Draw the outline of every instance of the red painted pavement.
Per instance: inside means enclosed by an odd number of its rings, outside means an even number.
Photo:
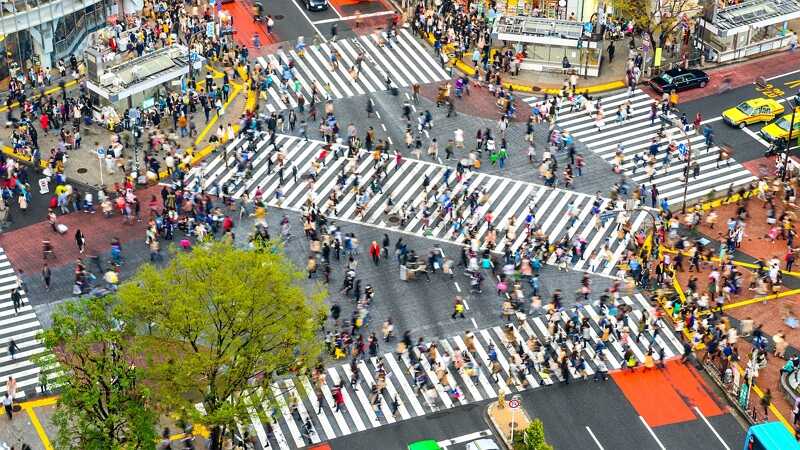
[[[80,256],[95,255],[109,251],[112,238],[117,237],[123,243],[123,256],[126,243],[139,239],[144,240],[148,214],[147,205],[152,195],[156,195],[160,203],[160,187],[156,186],[137,191],[137,196],[142,205],[143,221],[127,225],[123,224],[121,216],[117,214],[107,219],[99,211],[94,214],[75,212],[57,217],[59,222],[67,225],[69,229],[65,235],[59,235],[52,230],[46,219],[38,223],[0,235],[0,244],[16,269],[32,274],[38,273],[43,266],[42,239],[50,239],[57,259],[48,258],[48,264],[53,267],[73,264]],[[87,242],[85,255],[79,253],[74,237],[76,229],[81,229]]]
[[[253,36],[258,34],[262,46],[279,42],[277,37],[274,32],[269,35],[266,31],[266,24],[254,22],[251,6],[239,1],[223,4],[222,8],[233,17],[234,39],[238,44],[249,48],[253,48]]]
[[[697,374],[696,370],[677,361],[666,362],[666,369],[655,369],[644,371],[641,367],[632,372],[626,370],[613,373],[612,377],[637,412],[650,426],[655,427],[695,420],[697,417],[693,407],[698,407],[705,417],[720,415],[723,411],[714,399],[715,395],[710,390],[703,379]]]

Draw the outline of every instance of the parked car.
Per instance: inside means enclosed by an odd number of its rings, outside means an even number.
[[[497,444],[493,439],[478,439],[480,440],[473,441],[466,444],[465,450],[500,450],[500,448]]]
[[[756,98],[742,102],[735,107],[727,109],[722,113],[723,119],[726,123],[732,126],[742,128],[748,125],[759,122],[769,122],[784,112],[784,106],[776,100],[767,98]]]
[[[328,8],[328,0],[304,0],[305,5],[307,10],[312,11],[320,11],[324,10]]]
[[[652,78],[649,82],[650,85],[656,92],[661,93],[675,91],[681,91],[698,87],[705,87],[709,80],[709,76],[704,72],[698,69],[673,69],[663,73],[656,77]]]

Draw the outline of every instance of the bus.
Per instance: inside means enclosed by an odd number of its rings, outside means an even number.
[[[743,450],[800,450],[800,444],[792,434],[782,423],[775,421],[754,425],[749,428],[745,441]]]

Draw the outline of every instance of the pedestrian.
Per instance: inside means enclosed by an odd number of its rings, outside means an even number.
[[[46,290],[50,291],[51,279],[51,270],[47,264],[45,263],[43,267],[41,272],[43,280]]]
[[[20,308],[21,308],[22,304],[22,299],[18,289],[14,288],[11,292],[10,296],[12,301],[15,312],[15,315],[17,315]]]
[[[10,397],[8,392],[4,393],[3,404],[4,405],[6,414],[9,420],[9,421],[13,420],[13,399]]]
[[[9,394],[10,398],[13,400],[15,397],[15,395],[17,387],[17,383],[13,376],[9,376],[7,382],[6,386],[6,390]]]
[[[772,394],[771,393],[771,389],[768,388],[765,393],[763,397],[761,399],[760,403],[763,408],[764,412],[764,415],[765,421],[768,417],[768,412],[769,408],[771,405]]]
[[[451,316],[452,319],[456,319],[457,316],[461,318],[465,318],[464,314],[465,306],[461,297],[460,296],[456,296],[454,306],[454,310],[452,315]]]
[[[372,241],[372,242],[369,248],[369,253],[372,258],[373,261],[376,266],[378,265],[380,260],[381,248],[376,241]]]
[[[84,235],[80,229],[77,229],[75,235],[75,241],[80,253],[83,254],[85,250],[86,244],[86,240]]]

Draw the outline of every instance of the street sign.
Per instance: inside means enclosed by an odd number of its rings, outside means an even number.
[[[101,147],[97,149],[97,156],[100,158],[104,158],[106,154],[105,149]]]
[[[513,399],[508,402],[508,404],[509,408],[514,409],[516,409],[520,407],[520,401],[517,399]]]

